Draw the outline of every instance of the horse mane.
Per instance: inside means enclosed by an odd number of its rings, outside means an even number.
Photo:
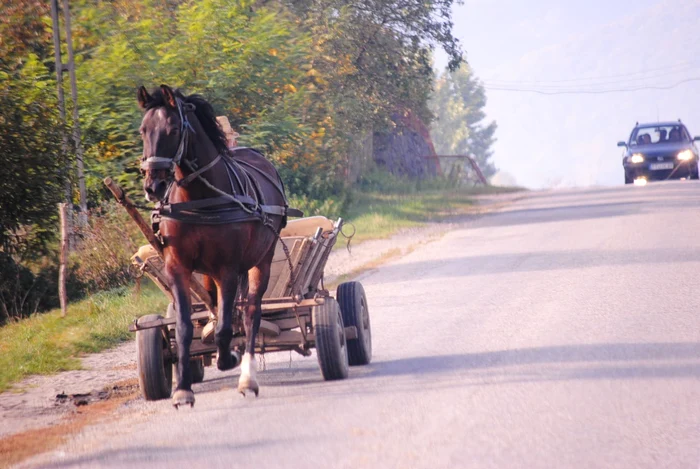
[[[212,106],[203,96],[196,94],[186,96],[178,89],[174,89],[175,96],[185,102],[195,106],[195,114],[206,134],[220,153],[227,154],[228,150],[227,138],[217,121],[215,112]],[[166,106],[165,98],[161,89],[157,88],[151,92],[152,100],[147,104],[146,110]]]

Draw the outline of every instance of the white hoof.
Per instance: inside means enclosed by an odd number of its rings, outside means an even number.
[[[241,363],[241,373],[238,385],[238,391],[244,396],[246,395],[246,391],[252,391],[255,395],[257,397],[259,393],[259,388],[256,377],[257,367],[255,358],[248,353],[245,353]]]

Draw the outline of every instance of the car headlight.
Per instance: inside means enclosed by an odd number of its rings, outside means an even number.
[[[681,161],[688,161],[692,159],[693,159],[694,155],[692,151],[688,149],[682,151],[677,155],[677,159]]]
[[[630,158],[630,162],[633,163],[640,163],[644,162],[644,157],[643,155],[639,153],[634,153]]]

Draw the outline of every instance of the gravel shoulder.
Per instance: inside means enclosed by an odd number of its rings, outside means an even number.
[[[26,379],[14,386],[10,391],[0,394],[0,440],[22,432],[56,425],[82,411],[74,399],[56,398],[60,396],[88,395],[87,399],[91,401],[89,396],[113,387],[118,383],[132,382],[136,376],[136,366],[135,359],[136,345],[133,340],[105,352],[83,356],[81,370],[63,372],[48,376],[34,376]],[[420,245],[431,242],[463,223],[483,213],[497,211],[514,201],[527,197],[525,192],[491,195],[475,196],[476,203],[472,212],[460,215],[439,223],[429,223],[417,228],[402,230],[389,238],[368,241],[350,246],[350,250],[338,249],[331,254],[325,272],[325,279],[328,284],[360,276],[364,272],[377,268],[383,262],[406,254]]]

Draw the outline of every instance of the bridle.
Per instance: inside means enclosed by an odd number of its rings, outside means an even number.
[[[186,151],[189,141],[189,132],[195,132],[187,117],[187,113],[195,111],[195,106],[190,103],[185,103],[180,99],[176,97],[177,108],[180,119],[180,138],[177,150],[173,157],[164,157],[153,155],[143,160],[140,166],[141,170],[168,170],[172,179],[174,179],[175,166],[179,166]]]
[[[152,170],[166,170],[170,173],[166,181],[168,184],[166,192],[161,205],[166,205],[175,182],[179,187],[184,187],[197,178],[202,179],[200,175],[215,166],[222,158],[221,154],[205,166],[198,169],[195,161],[189,161],[185,156],[188,147],[190,134],[195,132],[187,117],[187,114],[196,110],[196,106],[191,103],[187,103],[176,97],[177,110],[180,118],[180,137],[178,145],[175,155],[171,158],[153,155],[143,160],[140,166],[141,170],[145,171]],[[191,173],[179,180],[175,180],[175,166],[180,167],[183,163]],[[207,182],[203,181],[208,186]]]

